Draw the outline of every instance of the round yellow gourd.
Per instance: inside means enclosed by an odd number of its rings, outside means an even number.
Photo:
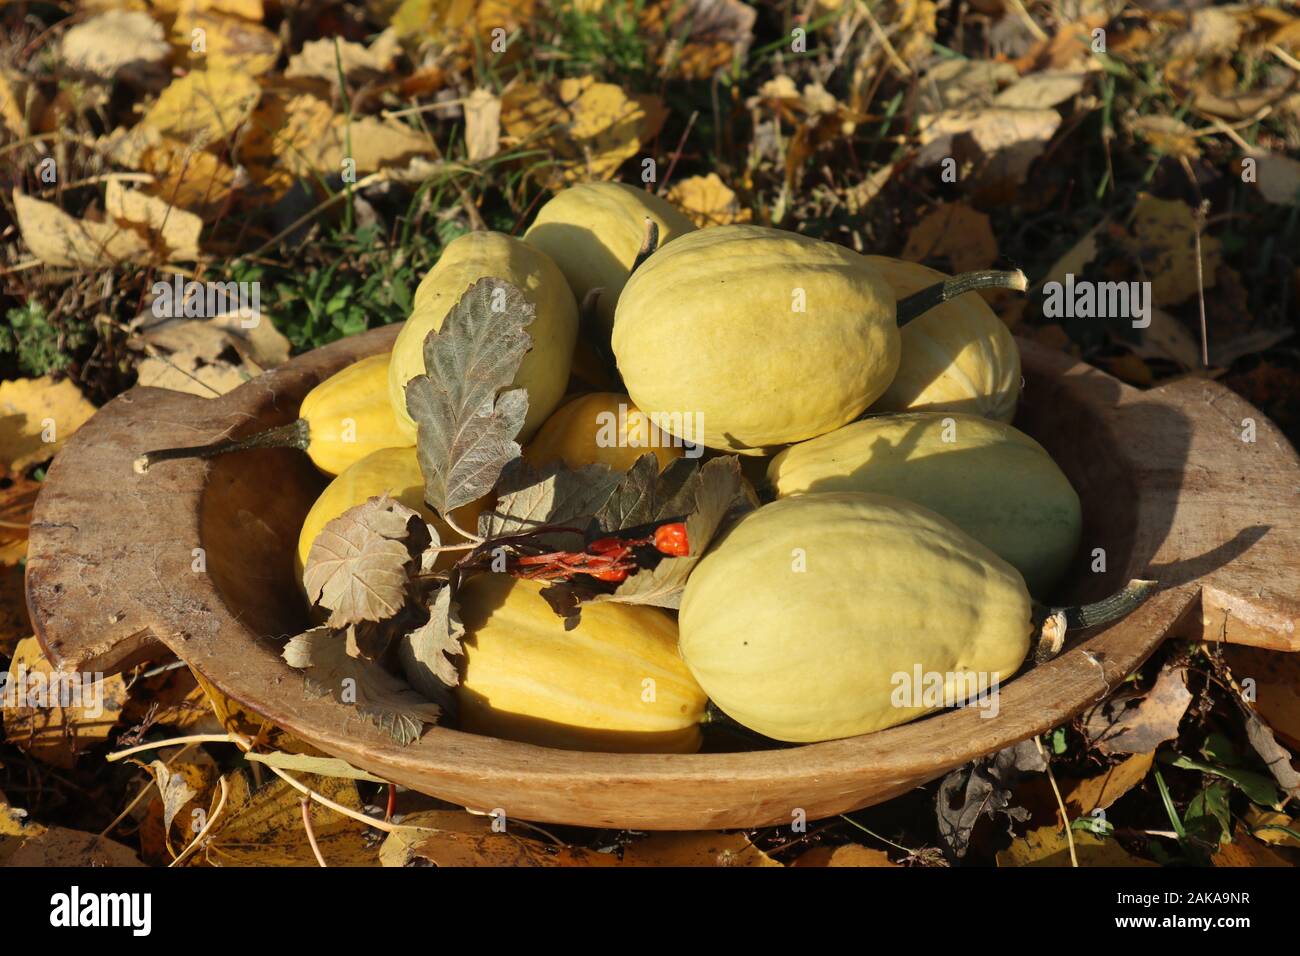
[[[351,465],[330,482],[310,509],[301,528],[295,555],[295,576],[301,586],[304,567],[313,542],[327,523],[376,495],[387,494],[419,513],[434,526],[443,544],[459,543],[465,540],[423,502],[425,486],[414,447],[378,449]],[[487,503],[485,498],[453,510],[453,518],[461,528],[475,532],[479,514]],[[462,555],[457,552],[447,552],[439,556],[435,569],[449,567]]]
[[[1016,568],[1035,595],[1046,596],[1068,567],[1079,545],[1082,521],[1080,500],[1068,479],[1040,444],[1008,424],[968,415],[921,412],[870,417],[781,452],[769,465],[767,481],[780,498],[812,492],[853,491],[881,493],[906,498],[939,513]]]
[[[757,226],[731,225],[690,232],[651,256],[629,280],[618,303],[612,345],[625,385],[634,402],[662,428],[687,440],[700,441],[712,448],[744,454],[763,454],[778,446],[824,434],[854,419],[885,391],[898,366],[900,349],[894,296],[887,282],[862,256],[846,248],[793,233]]]
[[[652,607],[611,603],[585,604],[577,627],[569,631],[540,594],[543,584],[496,573],[472,576],[456,595],[465,632],[462,680],[457,690],[461,728],[473,732],[563,749],[608,752],[690,753],[699,749],[706,698],[677,653],[677,626],[668,613]]]
[[[776,501],[744,516],[701,561],[687,582],[680,610],[680,650],[689,668],[714,703],[736,721],[771,738],[794,742],[822,741],[872,732],[912,720],[955,698],[970,680],[1004,681],[1019,669],[1028,651],[1032,631],[1030,599],[1018,572],[947,520],[911,502],[885,496],[850,492],[807,495]],[[927,701],[925,684],[942,681],[944,693]]]
[[[388,394],[389,352],[362,359],[346,367],[313,388],[302,401],[299,415],[309,426],[309,442],[305,450],[319,469],[336,476],[362,458],[380,449],[415,445],[415,430],[395,416]]]
[[[1010,422],[1014,416],[1020,389],[1021,369],[1019,352],[1011,332],[981,296],[968,293],[943,303],[901,327],[902,347],[899,369],[885,393],[871,406],[873,411],[954,411]],[[879,256],[866,256],[867,260],[879,270],[900,300],[948,277],[943,273],[916,263]]]
[[[416,289],[412,312],[394,343],[388,385],[392,407],[398,419],[414,429],[405,401],[405,383],[424,372],[423,341],[430,331],[440,329],[447,314],[476,280],[487,277],[500,278],[519,288],[536,310],[535,320],[525,328],[533,343],[513,383],[528,390],[529,408],[517,440],[527,441],[557,406],[565,391],[578,328],[577,304],[561,272],[548,256],[525,242],[496,232],[471,232],[448,243],[439,260]]]
[[[536,467],[557,461],[574,470],[596,463],[603,463],[615,470],[626,471],[645,453],[654,453],[661,470],[683,455],[684,450],[678,440],[657,428],[632,402],[625,393],[599,392],[579,396],[568,401],[553,413],[524,451],[524,458]]]
[[[617,182],[583,183],[560,191],[541,208],[523,239],[551,257],[564,274],[579,304],[593,287],[603,289],[596,309],[606,334],[613,328],[615,307],[645,236],[647,217],[659,227],[659,247],[695,229],[694,224],[672,204],[650,192]]]

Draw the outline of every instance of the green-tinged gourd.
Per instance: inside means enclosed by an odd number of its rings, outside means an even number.
[[[685,662],[706,693],[730,717],[754,731],[782,741],[813,742],[869,733],[912,720],[962,696],[972,682],[1006,681],[1023,665],[1034,632],[1031,599],[1017,571],[943,517],[914,503],[882,495],[844,492],[806,495],[772,502],[745,516],[706,554],[687,581],[680,609],[680,649]]]
[[[535,320],[525,328],[533,343],[513,383],[528,390],[529,408],[518,440],[527,441],[557,406],[565,391],[578,328],[577,306],[568,285],[556,264],[544,253],[521,240],[496,232],[471,232],[448,244],[438,261],[417,288],[411,314],[394,344],[388,384],[393,410],[399,420],[414,428],[405,400],[405,386],[410,379],[425,372],[423,342],[430,331],[440,329],[447,314],[476,280],[487,277],[499,278],[519,288],[536,310]]]
[[[578,396],[568,401],[553,413],[524,451],[524,458],[538,467],[557,460],[573,471],[594,463],[603,463],[620,472],[629,469],[643,454],[654,453],[662,470],[685,453],[679,440],[659,429],[634,405],[625,393],[598,392]]]
[[[894,294],[879,272],[853,250],[789,232],[756,226],[731,225],[690,232],[652,255],[630,278],[618,303],[611,345],[631,399],[666,431],[710,447],[745,454],[762,454],[777,446],[824,434],[854,419],[884,392],[898,367],[900,346]]]
[[[1019,350],[1007,326],[980,295],[963,295],[941,304],[902,327],[900,364],[892,382],[872,407],[872,411],[955,411],[1008,422],[1013,419],[1019,394],[1021,373]],[[917,263],[877,256],[866,256],[867,261],[878,269],[900,300],[949,277]]]
[[[612,328],[616,305],[645,237],[647,217],[657,225],[660,246],[695,229],[694,224],[671,203],[645,190],[612,181],[580,184],[560,191],[542,207],[523,239],[549,255],[563,272],[580,304],[592,288],[603,289],[595,310],[607,335]]]
[[[390,353],[386,352],[356,361],[318,384],[303,398],[297,421],[241,438],[192,447],[155,450],[141,455],[134,465],[141,474],[158,461],[188,458],[203,458],[246,449],[277,447],[291,447],[305,451],[317,467],[328,474],[337,475],[364,457],[380,449],[415,445],[415,428],[394,415],[388,389]]]
[[[378,449],[354,463],[330,482],[310,509],[301,528],[295,555],[296,578],[301,586],[303,570],[313,542],[327,523],[374,496],[388,494],[406,506],[417,511],[434,526],[443,544],[459,543],[465,540],[423,502],[425,486],[414,447]],[[480,499],[453,511],[451,516],[461,528],[476,531],[478,516],[487,501]],[[461,556],[461,552],[446,552],[439,557],[435,567],[440,570],[451,565]]]
[[[908,413],[868,418],[790,448],[775,457],[768,468],[768,482],[781,498],[808,493],[854,491],[894,495],[909,499],[942,515],[1019,570],[1034,595],[1045,597],[1067,569],[1078,547],[1082,523],[1080,499],[1066,476],[1037,442],[1008,424],[965,414]]]
[[[670,614],[652,607],[612,603],[585,604],[578,626],[569,631],[540,594],[544,584],[499,574],[472,576],[457,594],[465,635],[462,680],[457,692],[462,730],[563,749],[614,752],[690,753],[699,749],[706,698],[677,653],[677,626]]]

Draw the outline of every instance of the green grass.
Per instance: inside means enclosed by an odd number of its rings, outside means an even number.
[[[72,363],[76,352],[93,342],[93,329],[89,322],[80,319],[59,323],[53,322],[42,303],[29,301],[22,305],[6,310],[7,327],[0,327],[0,353],[14,354],[21,370],[28,375],[41,376],[67,368]]]

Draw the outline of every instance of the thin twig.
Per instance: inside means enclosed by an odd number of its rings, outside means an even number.
[[[856,0],[858,9],[863,13],[876,39],[882,46],[887,56],[892,62],[896,69],[904,76],[913,76],[913,71],[901,58],[893,46],[887,35],[872,13],[865,0]]]
[[[685,145],[687,139],[699,114],[698,110],[692,112],[684,131],[680,139],[676,150],[670,160],[668,168],[656,191],[658,195],[663,196],[666,190]]]
[[[228,794],[228,786],[226,777],[219,777],[221,792],[217,805],[204,826],[182,853],[173,860],[169,867],[176,867],[196,851],[215,824],[225,806]]]
[[[1048,41],[1049,37],[1033,19],[1028,12],[1021,0],[1008,0],[1009,4],[1022,22],[1039,43]]]
[[[1078,869],[1079,865],[1069,817],[1062,796],[1052,771],[1050,761],[1044,749],[1039,736],[1035,735],[1033,739],[1040,755],[1044,761],[1046,773],[1057,800],[1058,806],[1065,824],[1065,830],[1072,866]]]
[[[300,798],[300,804],[304,826],[313,853],[320,867],[327,868],[327,864],[322,855],[314,831],[309,812],[310,800],[306,797]]]
[[[1196,268],[1199,314],[1201,342],[1201,356],[1203,367],[1209,368],[1208,347],[1208,335],[1205,302],[1201,236],[1209,210],[1209,201],[1203,199],[1193,214],[1195,225],[1195,238]]]
[[[1300,72],[1300,61],[1276,44],[1271,44],[1264,49],[1273,55],[1286,65],[1295,71]]]
[[[105,759],[110,762],[116,761],[139,752],[158,749],[180,744],[199,743],[240,743],[235,737],[229,734],[197,734],[144,743],[134,747],[108,754]]]

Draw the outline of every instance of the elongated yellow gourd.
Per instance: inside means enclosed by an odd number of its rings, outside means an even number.
[[[710,447],[745,454],[767,454],[778,446],[818,436],[851,421],[885,391],[898,366],[900,349],[893,291],[875,268],[850,249],[788,232],[755,226],[733,225],[695,231],[679,238],[650,257],[630,278],[618,303],[612,346],[632,401],[666,431]]]
[[[670,614],[652,607],[607,603],[584,605],[579,626],[569,631],[540,595],[543,584],[496,573],[473,576],[456,595],[466,630],[462,684],[457,688],[461,727],[469,731],[563,749],[608,752],[690,753],[699,749],[706,698],[677,654],[677,627]]]
[[[537,467],[557,460],[573,470],[595,463],[603,463],[616,470],[627,470],[645,453],[654,453],[662,470],[685,453],[679,440],[660,430],[634,405],[625,393],[599,392],[576,397],[563,404],[546,422],[524,452],[524,458]]]
[[[615,307],[645,237],[647,217],[659,227],[659,247],[695,229],[694,224],[670,202],[642,189],[611,181],[580,184],[560,191],[542,207],[523,239],[549,255],[563,272],[578,302],[582,302],[591,288],[602,288],[596,311],[606,335],[613,329]]]
[[[783,741],[812,742],[864,734],[912,720],[954,700],[964,700],[1017,672],[1027,654],[1033,629],[1029,594],[1017,571],[944,518],[916,504],[887,496],[847,492],[805,495],[776,501],[746,515],[707,553],[688,579],[680,609],[680,648],[687,666],[713,701],[731,718],[758,732]]]
[[[429,331],[440,329],[448,312],[476,280],[487,277],[500,278],[519,288],[536,310],[536,319],[525,328],[533,343],[523,360],[513,383],[528,390],[529,408],[518,439],[526,442],[560,402],[565,390],[578,327],[577,305],[561,271],[547,255],[525,242],[500,233],[473,231],[452,241],[416,290],[412,312],[394,344],[388,386],[393,409],[399,421],[415,428],[405,403],[405,383],[425,371],[423,345]]]
[[[1040,444],[1010,425],[966,414],[909,413],[871,417],[783,451],[769,464],[768,481],[779,497],[826,491],[862,491],[901,496],[936,511],[1018,569],[1034,595],[1046,596],[1068,567],[1078,547],[1082,522],[1080,500],[1068,479]]]
[[[376,495],[389,494],[406,506],[419,512],[435,527],[443,544],[458,543],[465,540],[424,503],[424,483],[414,447],[378,449],[351,465],[330,482],[308,512],[300,532],[295,557],[296,578],[301,586],[302,573],[313,542],[327,523]],[[459,526],[470,531],[476,531],[477,519],[485,504],[483,499],[453,510],[453,518]],[[447,552],[440,556],[435,566],[439,570],[453,564],[461,555],[456,552]]]
[[[308,423],[310,438],[306,451],[318,468],[330,474],[337,475],[365,456],[380,449],[415,445],[415,431],[394,416],[388,392],[389,352],[362,359],[346,367],[311,390],[302,401],[299,414]]]
[[[1008,328],[980,295],[966,294],[944,302],[902,327],[901,362],[890,386],[872,406],[872,411],[955,411],[1010,422],[1014,416],[1020,389],[1021,368],[1018,348]],[[879,256],[866,256],[867,261],[878,268],[900,300],[948,277],[943,273],[916,263]]]

